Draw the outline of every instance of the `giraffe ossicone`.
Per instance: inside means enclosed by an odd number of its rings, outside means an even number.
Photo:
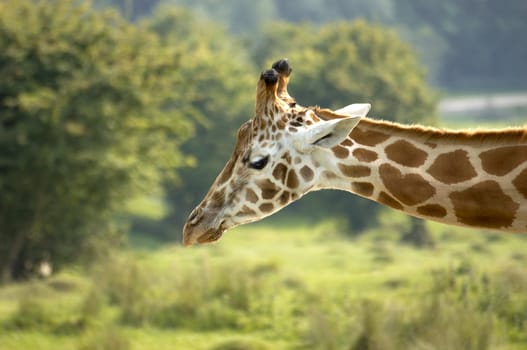
[[[254,117],[242,125],[238,131],[236,145],[232,155],[203,200],[191,213],[183,229],[184,245],[217,241],[229,228],[259,220],[272,214],[311,191],[332,188],[351,192],[414,216],[450,224],[493,229],[512,232],[527,232],[527,127],[477,131],[454,131],[416,126],[408,126],[365,118],[371,107],[368,103],[352,104],[334,111],[317,107],[302,107],[287,92],[287,85],[292,70],[286,60],[279,60],[268,70],[262,73],[257,84]]]

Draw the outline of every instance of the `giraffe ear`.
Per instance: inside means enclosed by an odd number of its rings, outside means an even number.
[[[308,152],[316,147],[330,148],[335,146],[344,141],[353,129],[359,122],[361,118],[360,116],[342,116],[337,119],[323,120],[308,127],[295,135],[295,139],[294,146],[301,152]]]
[[[365,117],[371,108],[371,104],[367,103],[364,103],[360,104],[351,104],[335,111],[336,114],[341,114],[352,117],[357,116],[361,117]]]
[[[364,104],[351,104],[336,111],[332,111],[328,109],[315,108],[314,111],[321,120],[296,134],[294,144],[300,152],[308,152],[315,147],[331,148],[339,144],[345,140],[351,132],[355,126],[359,123],[361,118],[366,116],[372,106],[366,103]]]

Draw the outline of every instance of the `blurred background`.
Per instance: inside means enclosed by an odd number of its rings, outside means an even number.
[[[0,0],[0,349],[193,349],[216,350],[315,349],[527,349],[527,236],[444,226],[408,217],[347,193],[328,191],[310,194],[269,219],[229,231],[218,244],[185,249],[180,246],[182,224],[230,157],[238,127],[252,116],[258,74],[279,58],[288,57],[294,71],[289,90],[300,104],[336,108],[355,102],[372,102],[371,118],[454,128],[521,126],[527,121],[527,2],[523,0],[311,0],[307,1],[187,0]]]

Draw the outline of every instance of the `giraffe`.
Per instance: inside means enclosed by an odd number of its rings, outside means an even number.
[[[239,225],[259,220],[272,214],[311,191],[326,189],[337,189],[351,192],[413,216],[449,224],[521,233],[527,232],[527,127],[473,131],[455,131],[415,125],[411,126],[366,118],[371,104],[352,104],[336,111],[315,107],[302,107],[288,94],[287,85],[292,70],[287,60],[283,59],[274,63],[271,69],[262,73],[257,84],[255,116],[239,128],[235,148],[231,157],[200,204],[192,211],[183,228],[183,243],[187,245],[217,241],[226,230]]]

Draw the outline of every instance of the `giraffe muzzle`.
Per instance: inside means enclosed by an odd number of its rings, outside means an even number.
[[[183,238],[183,244],[186,246],[190,246],[197,243],[199,244],[210,243],[214,242],[220,239],[223,234],[225,230],[221,226],[218,228],[211,228],[201,231],[199,227],[192,227],[188,223],[184,225]]]
[[[190,246],[196,243],[200,244],[213,242],[218,240],[226,230],[224,221],[223,220],[219,226],[214,225],[206,220],[205,219],[204,212],[200,206],[191,213],[184,226],[183,231],[183,244],[186,246]]]
[[[197,242],[201,244],[206,243],[211,243],[217,241],[222,235],[224,231],[221,229],[209,229],[203,234],[197,238]]]

